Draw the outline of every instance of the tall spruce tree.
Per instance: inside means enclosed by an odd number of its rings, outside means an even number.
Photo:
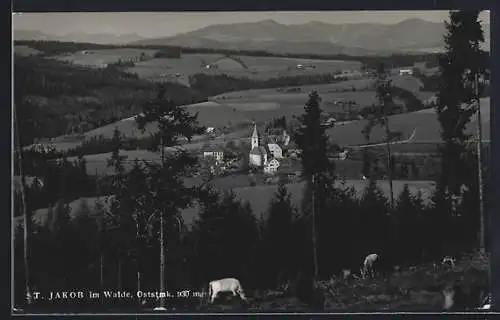
[[[463,184],[470,187],[483,188],[473,181],[477,178],[470,179],[465,173],[469,172],[467,157],[467,141],[471,137],[466,132],[466,128],[474,113],[478,112],[476,100],[480,93],[476,91],[477,79],[484,74],[487,66],[487,55],[480,49],[480,45],[484,40],[484,36],[480,21],[478,21],[480,11],[452,11],[449,16],[450,20],[446,24],[447,32],[444,37],[446,52],[439,58],[439,65],[441,73],[437,105],[438,119],[441,125],[441,135],[444,143],[441,149],[442,162],[440,178],[439,182],[443,190],[442,194],[451,193],[451,198],[460,196],[460,189]],[[477,213],[477,219],[472,228],[479,230],[479,246],[484,250],[484,219],[482,210],[472,210]],[[483,207],[483,203],[478,203],[478,207]]]
[[[292,235],[292,223],[295,211],[291,201],[291,195],[288,191],[286,185],[282,182],[280,182],[277,190],[269,205],[268,216],[265,224],[263,244],[266,251],[267,251],[266,264],[270,272],[272,279],[268,279],[270,284],[277,285],[282,284],[289,279],[290,271],[291,259],[295,249],[293,246]]]
[[[297,129],[292,133],[293,138],[298,147],[301,151],[300,156],[302,167],[302,175],[305,179],[306,183],[301,206],[303,216],[308,218],[308,223],[311,223],[311,229],[312,250],[313,264],[312,275],[307,269],[303,270],[309,276],[317,277],[320,273],[319,266],[319,258],[317,241],[321,236],[318,226],[322,224],[323,215],[326,214],[328,199],[331,199],[335,192],[335,164],[328,158],[329,143],[325,128],[322,124],[322,110],[320,106],[321,99],[316,91],[309,93],[309,99],[304,108],[304,114],[297,118],[299,125]],[[303,253],[307,256],[307,250]]]
[[[458,195],[461,183],[466,183],[463,179],[463,171],[466,166],[463,156],[466,148],[466,142],[470,137],[466,132],[466,127],[476,110],[473,100],[475,96],[473,86],[474,78],[477,73],[484,73],[485,65],[484,53],[480,50],[480,43],[484,41],[484,35],[478,17],[480,11],[451,11],[450,20],[445,23],[447,32],[444,37],[446,52],[440,56],[439,67],[441,72],[440,83],[440,89],[438,94],[437,109],[438,119],[441,125],[441,134],[444,144],[441,149],[442,163],[440,182],[445,187],[449,188],[453,194]]]
[[[300,124],[297,129],[293,132],[293,138],[298,147],[301,151],[300,157],[302,166],[302,175],[306,179],[307,185],[302,207],[303,211],[310,212],[310,208],[312,192],[313,190],[315,194],[316,209],[320,212],[324,210],[328,196],[331,195],[334,189],[335,173],[335,165],[328,157],[329,143],[325,128],[322,124],[322,110],[320,106],[321,99],[317,92],[314,91],[309,94],[309,99],[304,108],[304,114],[296,118]],[[315,181],[314,186],[312,183],[314,175]]]

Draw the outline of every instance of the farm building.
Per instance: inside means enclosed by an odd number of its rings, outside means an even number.
[[[411,69],[400,69],[399,71],[399,75],[402,76],[409,75],[413,75],[413,70]]]
[[[215,128],[213,127],[207,127],[206,129],[206,133],[209,134],[214,133]]]
[[[278,159],[282,159],[283,157],[283,153],[281,148],[278,144],[274,143],[270,143],[267,145],[270,152],[274,158]]]
[[[208,144],[204,146],[203,151],[203,157],[213,157],[218,161],[222,161],[224,156],[224,151],[220,146],[209,144]]]
[[[277,159],[272,159],[264,165],[264,173],[267,174],[272,174],[276,173],[280,164]]]

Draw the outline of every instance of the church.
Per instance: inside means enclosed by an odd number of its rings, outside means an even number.
[[[277,170],[280,164],[276,158],[282,157],[280,147],[276,144],[268,144],[273,147],[268,149],[263,145],[257,129],[257,125],[255,123],[253,131],[251,138],[251,149],[249,155],[249,165],[252,167],[262,168],[264,171],[264,173],[275,173]]]

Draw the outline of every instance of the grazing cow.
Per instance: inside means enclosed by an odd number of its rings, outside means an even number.
[[[445,256],[442,261],[442,265],[450,266],[451,267],[455,267],[455,259],[449,256]]]
[[[225,279],[214,280],[209,283],[209,290],[208,294],[210,298],[210,303],[214,304],[213,303],[215,299],[220,292],[232,292],[233,296],[239,296],[243,301],[247,301],[242,287],[238,279],[232,278],[223,278]]]
[[[367,255],[364,261],[362,271],[362,277],[365,278],[369,275],[372,277],[374,277],[374,267],[375,263],[379,260],[379,256],[377,254],[373,253],[368,255]]]

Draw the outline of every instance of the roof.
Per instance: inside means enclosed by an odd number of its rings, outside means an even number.
[[[259,146],[259,147],[254,148],[250,151],[250,155],[260,155],[267,154],[267,151],[263,146]]]
[[[202,148],[202,152],[224,152],[224,150],[221,146],[214,144],[207,144],[209,145],[204,145]]]
[[[257,126],[258,125],[254,124],[253,132],[252,133],[252,137],[254,137],[258,136],[259,132],[258,131]]]

